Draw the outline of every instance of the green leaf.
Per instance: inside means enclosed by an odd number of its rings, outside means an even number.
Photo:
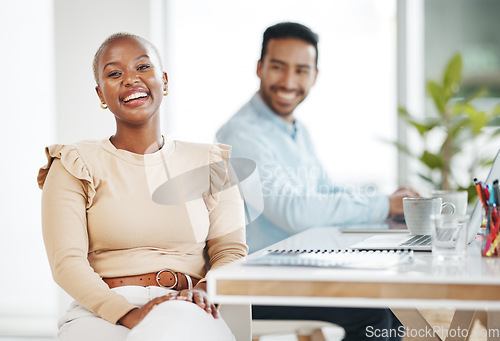
[[[429,152],[430,151],[424,151],[420,158],[420,161],[424,163],[428,168],[433,169],[442,169],[443,165],[443,159],[441,155]]]
[[[473,134],[477,135],[480,134],[483,128],[488,125],[488,117],[486,113],[484,112],[477,112],[475,113],[469,113],[469,118],[471,123],[471,127]]]
[[[490,120],[489,125],[492,126],[500,126],[500,118],[499,116],[495,116],[497,117],[494,117]]]
[[[429,177],[423,174],[419,173],[418,174],[419,177],[433,185],[436,188],[438,188],[438,184],[437,184]]]
[[[408,120],[407,122],[417,129],[417,130],[421,136],[423,136],[433,128],[433,126],[430,127],[424,124],[422,124],[412,120]]]
[[[444,96],[443,97],[446,102],[457,92],[458,92],[459,86],[461,82],[462,76],[462,58],[460,54],[455,54],[451,59],[448,64],[443,75],[443,92]]]
[[[464,103],[468,103],[475,99],[485,97],[489,92],[488,88],[484,86],[483,86],[463,100]]]
[[[415,155],[409,150],[407,146],[397,141],[393,141],[392,144],[396,146],[399,151],[403,152],[403,153],[412,157],[415,157]]]
[[[398,108],[398,112],[400,116],[410,116],[406,108],[399,106]]]
[[[476,158],[475,162],[475,166],[478,168],[490,168],[493,163],[494,159],[492,157],[488,157],[482,156],[484,157],[480,157]]]
[[[497,104],[493,110],[492,109],[492,114],[493,116],[497,116],[500,115],[500,104],[498,104],[498,106]]]
[[[491,118],[488,125],[491,126],[500,126],[500,116],[495,116]]]
[[[470,120],[468,116],[457,116],[452,122],[451,130],[448,133],[452,140],[465,128],[470,124]]]
[[[453,104],[452,109],[452,114],[453,116],[457,116],[462,115],[468,113],[475,113],[476,111],[476,109],[469,103],[461,102],[457,102]]]
[[[484,160],[480,162],[480,165],[484,167],[486,166],[490,166],[492,165],[494,160],[490,159],[486,159],[488,160]]]
[[[472,203],[476,202],[477,196],[477,191],[475,186],[471,181],[470,185],[466,188],[465,188],[461,186],[457,189],[460,190],[466,190],[468,193],[468,203]]]
[[[440,85],[433,81],[429,81],[427,85],[427,88],[433,100],[437,110],[442,115],[444,114],[445,108],[446,103],[443,89]]]
[[[401,118],[407,123],[415,128],[422,137],[431,130],[437,126],[441,126],[441,120],[437,118],[416,118],[412,116],[408,115],[402,115]]]

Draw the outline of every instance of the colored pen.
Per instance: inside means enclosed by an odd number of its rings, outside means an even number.
[[[486,185],[487,193],[488,193],[487,198],[490,207],[491,206],[496,205],[495,196],[494,190],[493,190],[492,186],[488,185]]]
[[[495,227],[492,214],[489,214],[488,210],[486,210],[486,216],[487,220],[486,227],[486,231],[485,238],[486,236],[485,245],[482,253],[484,257],[485,256],[491,256],[492,251],[492,247],[491,247],[494,242],[496,236],[494,234],[494,229]]]
[[[477,178],[474,178],[475,187],[479,197],[482,203],[484,208],[487,209],[488,206],[483,188],[482,183],[477,181]]]
[[[499,244],[500,240],[500,236],[498,233],[500,222],[498,218],[498,214],[496,207],[492,209],[494,214],[494,216],[492,213],[492,218],[490,223],[492,224],[492,228],[489,235],[492,238],[489,238],[490,243],[487,248],[486,256],[491,256],[492,254],[496,254],[496,249]]]
[[[495,199],[495,204],[498,206],[496,207],[500,206],[500,195],[499,180],[497,179],[493,181],[493,191]]]
[[[491,213],[491,216],[492,230],[493,231],[489,233],[493,233],[493,237],[497,237],[496,236],[498,233],[498,223],[499,221],[498,216],[498,212],[495,204],[489,209]]]

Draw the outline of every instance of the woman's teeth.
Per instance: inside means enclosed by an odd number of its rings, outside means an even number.
[[[125,100],[122,101],[127,102],[134,99],[140,98],[147,97],[147,93],[142,92],[138,92],[130,95],[123,99]]]

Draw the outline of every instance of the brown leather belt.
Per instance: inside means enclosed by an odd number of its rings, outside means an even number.
[[[145,287],[148,286],[158,286],[179,291],[185,289],[192,289],[197,284],[199,280],[191,277],[189,275],[178,272],[174,272],[166,268],[155,273],[150,273],[138,275],[110,278],[103,278],[103,281],[107,283],[110,288],[132,285]]]

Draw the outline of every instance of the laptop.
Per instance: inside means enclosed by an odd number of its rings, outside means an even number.
[[[391,216],[383,221],[378,223],[362,224],[353,224],[343,225],[339,227],[339,231],[343,233],[406,233],[408,232],[403,215],[398,215],[396,216]]]
[[[431,242],[430,235],[411,235],[408,231],[407,233],[393,234],[383,234],[375,235],[351,246],[352,249],[375,250],[403,250],[426,251],[431,251]],[[482,223],[483,212],[483,208],[479,199],[478,199],[471,214],[468,227],[468,243],[471,243],[475,238],[479,230]],[[491,186],[493,181],[500,178],[500,151],[499,149],[485,181],[484,183]]]

